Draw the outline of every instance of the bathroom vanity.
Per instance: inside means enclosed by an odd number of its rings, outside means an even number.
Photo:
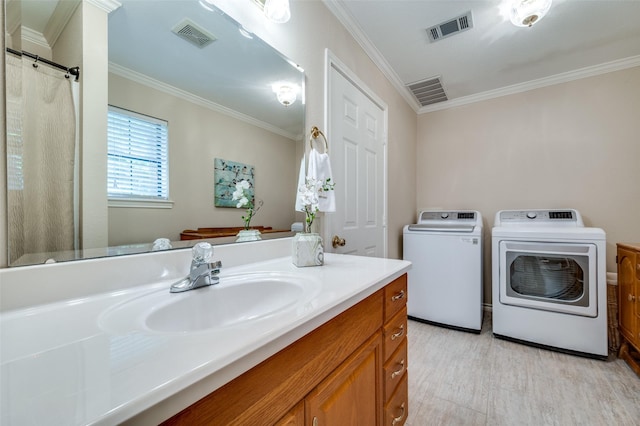
[[[178,294],[169,294],[170,283],[187,274],[190,250],[0,270],[0,304],[2,424],[257,424],[348,424],[346,408],[357,407],[362,424],[403,424],[407,414],[406,273],[410,266],[407,261],[327,254],[323,267],[295,268],[290,259],[290,238],[217,247],[214,256],[223,263],[219,285]]]
[[[407,278],[405,274],[239,377],[171,418],[163,424],[252,425],[330,425],[355,424],[350,420],[357,407],[357,425],[402,425],[406,419],[408,404],[407,374],[406,311]]]

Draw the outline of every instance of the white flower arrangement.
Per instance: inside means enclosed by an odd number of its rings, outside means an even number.
[[[257,207],[255,203],[255,198],[250,200],[250,195],[248,191],[250,184],[247,180],[243,180],[236,183],[236,189],[232,196],[232,200],[238,201],[236,208],[246,208],[246,216],[242,216],[245,230],[249,229],[251,220],[263,204],[263,200],[257,200]]]
[[[335,185],[330,178],[323,181],[308,177],[307,177],[304,184],[298,188],[298,201],[304,210],[306,217],[304,227],[304,233],[311,233],[311,226],[319,209],[319,200],[321,192],[333,190]]]

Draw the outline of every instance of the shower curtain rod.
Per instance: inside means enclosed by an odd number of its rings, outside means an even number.
[[[35,59],[34,65],[41,62],[64,71],[70,74],[75,76],[75,80],[78,81],[80,73],[80,68],[76,66],[76,67],[69,68],[41,57],[38,55],[33,54],[26,51],[18,51],[10,48],[6,48],[6,51],[13,54],[23,56],[23,55],[33,59]]]

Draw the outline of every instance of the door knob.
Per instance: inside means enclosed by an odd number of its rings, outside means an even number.
[[[338,237],[340,236],[334,235],[333,239],[332,240],[332,244],[333,248],[337,248],[339,246],[345,246],[346,242],[347,241],[343,238]]]

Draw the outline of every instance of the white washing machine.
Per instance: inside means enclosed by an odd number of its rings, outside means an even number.
[[[606,234],[601,228],[585,227],[578,211],[571,209],[561,210],[505,210],[497,213],[492,233],[492,310],[493,332],[496,336],[554,349],[595,357],[604,357],[608,356],[606,285]]]
[[[403,232],[403,258],[412,262],[412,267],[408,273],[408,315],[411,319],[479,333],[482,325],[482,300],[483,296],[482,273],[482,217],[478,211],[424,211],[420,213],[418,223],[405,226]]]

